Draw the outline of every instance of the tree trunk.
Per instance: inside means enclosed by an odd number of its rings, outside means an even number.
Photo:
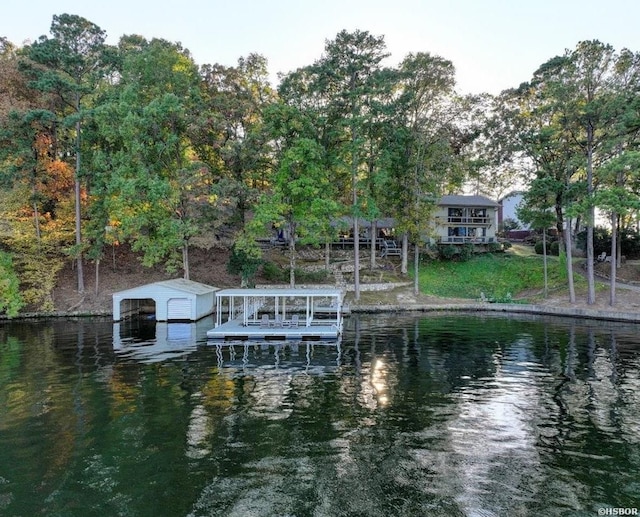
[[[324,256],[325,264],[325,270],[328,272],[330,269],[330,258],[331,244],[328,239],[325,245],[325,258]]]
[[[587,280],[588,286],[587,303],[591,305],[595,303],[595,285],[594,262],[594,221],[595,211],[593,205],[593,152],[594,132],[590,122],[587,126],[587,196],[589,204],[587,219],[587,250]]]
[[[566,263],[568,283],[569,293],[569,299],[570,303],[575,303],[576,300],[575,295],[575,289],[573,279],[572,249],[573,245],[571,235],[571,221],[567,220],[564,226],[565,249],[566,257],[567,265]]]
[[[190,277],[189,256],[189,251],[188,242],[184,242],[182,249],[183,267],[183,278],[189,281]]]
[[[359,252],[359,246],[360,242],[359,237],[359,225],[358,218],[356,214],[354,214],[353,230],[354,236],[354,297],[357,302],[360,298],[360,288],[359,265],[360,261]],[[357,196],[354,185],[354,207],[356,206],[356,202]]]
[[[39,221],[39,212],[37,204],[38,203],[34,200],[33,205],[34,217],[34,222],[36,234],[37,241],[40,242],[41,240],[41,233]],[[34,194],[34,198],[35,200],[35,192]]]
[[[408,234],[405,232],[402,236],[402,251],[401,270],[401,274],[406,275],[408,272]]]
[[[376,221],[372,221],[370,236],[370,244],[371,242],[370,249],[371,252],[370,257],[370,267],[371,271],[375,270],[376,264],[376,250],[377,226]]]
[[[616,302],[616,278],[618,258],[617,252],[618,246],[618,215],[614,212],[611,216],[612,239],[611,244],[610,280],[610,306],[613,307]]]
[[[419,294],[419,257],[420,253],[419,250],[419,246],[416,242],[414,245],[414,294],[417,295]]]
[[[80,147],[80,135],[81,125],[79,117],[76,122],[76,164],[74,188],[75,212],[75,226],[77,254],[77,282],[78,292],[83,293],[84,289],[83,260],[81,230],[81,200],[80,177],[81,158]],[[76,109],[79,115],[80,108],[79,103],[79,96],[76,102]]]
[[[546,299],[548,295],[548,265],[547,267],[548,262],[547,255],[546,228],[543,228],[543,260],[544,282],[544,298]]]
[[[360,261],[359,250],[359,235],[358,204],[357,184],[358,162],[358,156],[356,147],[357,137],[357,133],[355,125],[356,106],[355,103],[352,107],[351,140],[352,147],[351,152],[351,170],[352,178],[353,224],[354,252],[354,297],[357,302],[360,298],[360,284],[359,265]],[[355,79],[352,75],[352,81]]]
[[[99,292],[99,272],[100,260],[96,258],[95,267],[95,295],[98,296]]]
[[[620,230],[622,222],[620,214],[617,214],[617,224],[616,226],[618,230],[618,234],[616,250],[616,255],[615,253],[616,261],[616,266],[619,270],[622,264],[622,255],[621,244],[622,240],[620,237]]]
[[[295,231],[291,226],[291,230],[289,233],[289,248],[290,280],[290,287],[293,288],[295,287],[295,269],[296,265],[295,240]]]

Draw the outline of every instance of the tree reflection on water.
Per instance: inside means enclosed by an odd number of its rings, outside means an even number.
[[[181,328],[119,328],[104,320],[60,320],[4,323],[0,331],[0,511],[2,515],[46,514],[51,515],[530,515],[593,512],[602,507],[638,507],[640,461],[640,340],[635,326],[561,319],[454,314],[350,316],[341,342],[209,343],[203,338],[208,322]]]

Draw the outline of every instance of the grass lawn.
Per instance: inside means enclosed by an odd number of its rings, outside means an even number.
[[[420,288],[423,293],[441,297],[479,299],[484,292],[485,297],[499,301],[507,301],[511,298],[537,298],[544,292],[544,274],[543,257],[530,251],[529,247],[515,246],[505,253],[476,255],[466,262],[442,261],[430,261],[423,264],[420,269]],[[567,287],[566,265],[562,258],[549,256],[547,261],[548,269],[548,287],[550,292]],[[574,274],[576,285],[584,282],[583,276]]]

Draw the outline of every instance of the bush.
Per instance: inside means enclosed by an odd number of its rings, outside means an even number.
[[[312,271],[302,270],[296,268],[295,273],[296,281],[310,283],[322,283],[326,281],[328,274],[329,273],[325,270]],[[287,268],[287,275],[289,271]]]
[[[636,259],[640,257],[640,235],[637,231],[627,229],[620,233],[620,245],[622,255],[630,259]],[[611,233],[609,229],[600,227],[594,228],[594,254],[598,255],[605,251],[608,256],[611,252]],[[582,231],[577,236],[576,245],[582,252],[586,254],[586,231]]]
[[[272,282],[278,283],[285,282],[289,280],[289,274],[287,270],[276,264],[272,262],[268,261],[263,263],[262,268],[262,274],[267,281]]]
[[[231,249],[231,253],[227,265],[227,271],[232,274],[239,274],[241,277],[241,282],[243,286],[249,286],[254,284],[255,276],[262,260],[257,258],[252,257],[242,250],[237,249],[235,246]]]
[[[547,254],[557,256],[559,255],[559,241],[548,241],[546,244],[547,250]],[[543,241],[539,241],[535,243],[534,247],[536,254],[541,255],[543,254]]]
[[[0,251],[0,312],[6,312],[7,316],[12,317],[16,316],[24,304],[19,288],[19,280],[14,270],[12,257],[8,254]]]
[[[15,269],[20,279],[20,292],[25,305],[31,310],[49,312],[54,310],[53,292],[56,285],[58,273],[64,265],[64,259],[46,246],[40,246],[37,242],[29,243],[24,243],[14,252],[15,264]]]
[[[487,251],[490,253],[495,253],[501,251],[506,248],[504,248],[501,243],[492,242],[487,245]],[[509,244],[510,247],[511,243],[507,242],[505,242],[505,244]]]
[[[459,252],[459,259],[464,262],[468,261],[473,256],[475,249],[473,244],[469,243],[465,243],[460,247]]]
[[[439,248],[439,252],[440,256],[442,259],[451,260],[458,252],[456,246],[452,245],[448,245],[444,246],[440,246]]]

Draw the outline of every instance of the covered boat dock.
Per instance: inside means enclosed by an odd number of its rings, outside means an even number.
[[[216,292],[216,312],[215,327],[207,332],[208,339],[239,340],[265,339],[280,340],[294,339],[303,340],[335,339],[342,333],[343,319],[343,292],[339,289],[320,288],[316,289],[294,288],[262,288],[258,289],[224,289]]]

